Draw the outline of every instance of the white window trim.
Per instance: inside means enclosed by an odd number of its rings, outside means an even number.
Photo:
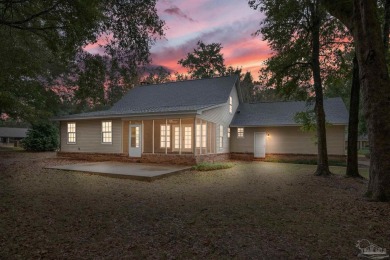
[[[238,128],[237,129],[237,138],[241,138],[240,139],[245,137],[245,129],[242,127]],[[242,129],[242,136],[240,136],[239,128],[240,129]]]
[[[192,127],[190,126],[185,126],[184,129],[184,149],[192,149]],[[188,129],[189,127],[189,134],[187,135],[186,129]],[[188,143],[185,141],[189,141],[189,143]],[[188,145],[190,147],[185,147]]]
[[[160,148],[162,148],[166,149],[171,148],[171,139],[170,141],[171,135],[171,125],[169,124],[161,124],[160,127]],[[163,126],[165,129],[165,141],[163,141],[161,140],[162,134],[162,130]],[[166,133],[168,132],[167,129],[169,129],[169,135]],[[164,142],[164,146],[162,146],[162,142]],[[168,139],[169,137],[169,142],[167,141]],[[169,146],[166,145],[169,144]]]
[[[112,145],[113,141],[112,126],[112,121],[110,120],[102,120],[101,123],[101,144],[103,144]],[[103,129],[103,123],[105,122],[110,122],[111,124],[111,128],[110,130],[112,131],[108,132],[104,132]],[[104,142],[103,133],[111,133],[111,142]]]
[[[67,122],[66,127],[67,134],[66,138],[67,140],[67,144],[68,144],[72,145],[77,143],[77,127],[76,122]],[[74,137],[75,141],[73,142],[69,142],[69,133],[74,133],[75,135],[75,139]],[[69,132],[69,124],[74,124],[74,132]]]
[[[223,125],[220,125],[219,128],[219,148],[222,149],[223,149],[223,141],[224,133],[224,129]]]
[[[200,123],[196,124],[196,148],[207,148],[207,125],[205,121],[204,123]]]
[[[230,139],[231,134],[231,130],[229,126],[228,128],[228,138]]]

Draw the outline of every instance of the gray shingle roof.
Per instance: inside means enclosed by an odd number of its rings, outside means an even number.
[[[27,128],[16,128],[4,127],[0,127],[0,137],[22,138],[26,137],[26,134],[28,130]]]
[[[234,117],[231,123],[231,126],[279,126],[298,125],[294,120],[295,113],[306,111],[308,107],[306,102],[302,101],[294,101],[292,102],[266,102],[249,104],[247,103],[240,104]],[[324,106],[326,117],[326,121],[332,124],[339,124],[344,125],[348,124],[348,112],[341,98],[330,98],[324,100]],[[313,103],[308,108],[314,108]]]
[[[109,110],[86,113],[64,116],[57,119],[68,119],[89,118],[100,117],[138,115],[149,113],[180,113],[191,112],[195,113],[200,110],[226,103],[230,93],[238,78],[236,75],[230,76],[206,79],[192,80],[159,84],[139,86],[131,90]]]

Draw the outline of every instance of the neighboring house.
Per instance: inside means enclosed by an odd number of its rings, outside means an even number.
[[[131,90],[109,110],[71,115],[57,118],[61,126],[61,149],[60,154],[79,158],[125,160],[148,162],[165,162],[191,164],[202,161],[210,161],[228,159],[232,154],[243,153],[256,158],[275,153],[286,154],[316,154],[316,147],[311,134],[301,132],[298,125],[293,121],[294,113],[305,110],[305,102],[284,102],[249,104],[242,104],[239,89],[239,80],[236,75],[216,78],[173,82],[161,84],[140,86]],[[333,125],[328,128],[328,136],[329,150],[331,154],[344,156],[344,128],[347,122],[347,111],[340,98],[325,100],[325,110],[327,114],[327,121]]]
[[[18,128],[4,127],[0,127],[0,140],[2,144],[8,144],[12,143],[12,145],[15,141],[18,142],[21,140],[26,137],[27,131],[29,129],[25,128]]]

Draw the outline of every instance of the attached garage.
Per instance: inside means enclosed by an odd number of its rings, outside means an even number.
[[[240,104],[230,126],[231,135],[230,140],[231,153],[237,157],[244,156],[259,158],[264,158],[270,155],[317,155],[317,149],[315,132],[305,132],[301,130],[301,126],[294,119],[296,114],[310,109],[312,105],[302,102],[263,102],[265,103]],[[345,156],[345,131],[348,121],[348,112],[341,98],[331,98],[324,101],[324,106],[326,115],[327,127],[327,136],[328,154],[336,156]]]

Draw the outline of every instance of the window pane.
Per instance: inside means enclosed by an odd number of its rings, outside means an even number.
[[[207,135],[207,126],[208,125],[204,124],[202,126],[202,147],[204,148],[206,147]]]
[[[196,147],[199,148],[201,144],[201,126],[202,125],[198,124],[196,126]]]
[[[76,143],[76,124],[74,123],[68,123],[67,125],[68,143]]]
[[[185,127],[185,133],[184,148],[187,149],[191,149],[192,140],[191,127]]]
[[[180,147],[180,127],[176,127],[173,129],[175,129],[174,134],[175,142],[175,146],[174,144],[175,149],[179,149]]]
[[[136,127],[131,127],[131,141],[130,139],[131,143],[131,147],[134,148],[136,147]]]
[[[110,121],[102,121],[102,142],[105,143],[112,143],[112,122]]]

